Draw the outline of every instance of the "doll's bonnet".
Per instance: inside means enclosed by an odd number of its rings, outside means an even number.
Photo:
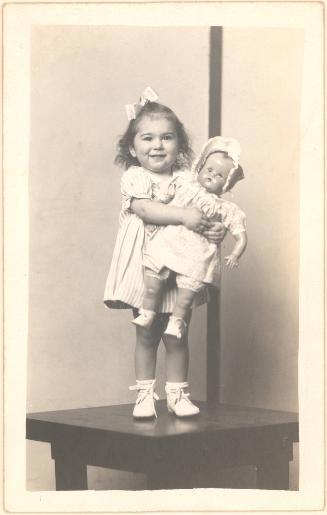
[[[212,154],[218,152],[223,152],[232,159],[234,166],[230,171],[223,189],[223,192],[230,190],[236,182],[244,178],[243,170],[239,163],[240,154],[241,150],[239,142],[233,138],[226,138],[219,136],[210,139],[205,143],[201,150],[199,155],[195,160],[192,167],[192,173],[196,177],[204,165],[208,157]]]

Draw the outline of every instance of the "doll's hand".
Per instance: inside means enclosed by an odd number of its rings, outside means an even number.
[[[208,239],[210,243],[215,243],[213,244],[219,245],[224,238],[226,233],[226,227],[220,222],[215,222],[211,227],[203,232],[203,235]]]
[[[227,268],[232,269],[238,266],[238,258],[236,255],[232,254],[230,255],[225,257],[224,260],[225,258]]]
[[[210,223],[202,212],[195,208],[185,208],[183,212],[183,217],[182,221],[183,225],[189,229],[199,233],[202,233],[211,226],[211,221]]]

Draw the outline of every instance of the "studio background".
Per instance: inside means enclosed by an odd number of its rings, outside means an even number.
[[[29,412],[133,402],[135,395],[127,390],[134,381],[134,332],[129,311],[107,310],[101,301],[116,234],[120,204],[119,185],[122,172],[113,165],[117,137],[126,127],[124,104],[136,101],[145,86],[150,85],[159,93],[160,101],[173,109],[189,130],[196,153],[208,136],[209,49],[209,27],[189,28],[38,26],[32,32],[31,77],[30,204],[30,283],[27,406]],[[223,273],[221,293],[221,342],[220,385],[222,402],[297,412],[298,289],[298,171],[301,76],[303,33],[297,30],[224,28],[222,52],[222,135],[236,137],[242,144],[242,163],[247,178],[235,187],[233,200],[247,213],[249,244],[238,270]],[[190,378],[193,399],[205,399],[206,377],[206,310],[201,306],[193,315],[190,341],[191,357]],[[27,490],[54,490],[54,468],[48,444],[27,441]],[[143,476],[89,467],[89,489],[135,489],[144,487]],[[236,486],[251,486],[252,470],[226,471]],[[158,367],[158,393],[163,395],[164,371],[164,353],[160,351]],[[298,459],[296,453],[291,473],[291,488],[297,488]],[[224,256],[233,242],[227,237],[221,249]]]

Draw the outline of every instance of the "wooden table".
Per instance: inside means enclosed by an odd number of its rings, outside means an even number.
[[[146,474],[148,489],[210,487],[219,487],[218,471],[223,468],[250,465],[256,467],[256,483],[252,488],[289,490],[289,462],[292,458],[293,442],[298,441],[298,416],[293,413],[202,402],[197,402],[201,410],[200,416],[187,419],[179,419],[167,412],[164,400],[157,403],[158,418],[153,420],[134,420],[131,414],[134,406],[130,404],[27,414],[27,439],[51,443],[52,457],[55,461],[56,490],[87,490],[87,465],[104,467]]]

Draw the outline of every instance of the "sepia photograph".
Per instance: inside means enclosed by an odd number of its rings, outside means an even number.
[[[307,457],[307,434],[303,416],[313,426],[303,390],[319,392],[320,410],[316,417],[316,486],[316,503],[322,502],[323,360],[323,171],[320,97],[307,94],[311,47],[305,23],[292,22],[292,16],[303,19],[300,2],[288,7],[289,22],[278,23],[286,3],[266,12],[261,2],[254,2],[263,18],[252,17],[251,3],[244,3],[235,20],[233,3],[221,2],[227,9],[210,16],[216,4],[186,5],[180,2],[175,11],[169,5],[111,5],[33,6],[33,16],[29,19],[29,6],[7,5],[4,13],[5,67],[15,86],[5,97],[5,148],[5,241],[18,266],[8,265],[7,326],[5,372],[7,428],[13,428],[12,399],[18,398],[19,428],[5,431],[8,479],[15,477],[14,431],[20,448],[19,483],[27,497],[15,500],[9,480],[7,498],[18,512],[37,494],[44,503],[38,508],[47,511],[46,496],[75,492],[77,502],[69,505],[72,511],[82,511],[84,495],[119,491],[133,505],[138,494],[192,494],[213,492],[211,500],[233,493],[244,501],[247,495],[267,495],[302,495],[300,477],[313,469],[302,465]],[[27,44],[20,72],[26,86],[22,93],[11,67],[17,33],[12,31],[21,18],[25,19]],[[14,148],[23,156],[24,168],[10,166]],[[25,111],[11,107],[19,92]],[[322,72],[316,75],[316,92],[322,91]],[[316,138],[305,144],[312,123]],[[166,509],[179,509],[171,496]],[[144,8],[148,7],[149,19],[142,23]],[[316,8],[312,17],[319,22],[321,11]],[[24,123],[13,124],[15,111]],[[196,508],[211,507],[199,499]],[[227,501],[223,507],[233,510],[236,505]],[[90,497],[85,497],[89,511],[93,511]],[[306,240],[303,227],[314,234]],[[310,242],[315,259],[308,259]],[[303,281],[303,265],[310,277]],[[310,367],[311,380],[302,374]],[[310,362],[306,352],[317,352]],[[5,274],[10,255],[5,253]],[[292,497],[299,510],[299,497]],[[22,127],[22,140],[16,137]]]

